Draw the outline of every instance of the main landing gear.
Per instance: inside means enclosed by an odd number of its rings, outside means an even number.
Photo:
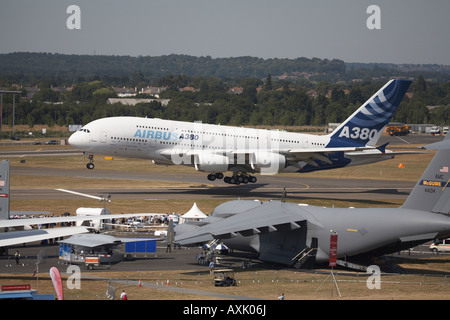
[[[210,174],[207,176],[208,180],[213,181],[217,179],[224,179],[224,182],[230,184],[234,184],[238,185],[242,183],[244,184],[251,183],[256,183],[258,179],[254,176],[244,173],[235,173],[230,177],[224,177],[223,173],[217,173],[215,174]]]

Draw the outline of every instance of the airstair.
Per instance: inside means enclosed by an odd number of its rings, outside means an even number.
[[[307,246],[295,256],[292,259],[294,268],[299,269],[303,267],[307,268],[311,268],[313,266],[317,252],[318,242],[317,238],[312,238],[311,244],[311,248]]]

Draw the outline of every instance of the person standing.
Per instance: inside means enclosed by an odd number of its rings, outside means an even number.
[[[211,274],[213,274],[215,266],[214,262],[212,259],[209,265],[210,273]]]
[[[19,264],[20,262],[20,254],[19,250],[16,250],[15,257],[16,264]]]

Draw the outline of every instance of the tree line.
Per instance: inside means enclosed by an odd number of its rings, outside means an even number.
[[[61,54],[17,52],[18,53],[0,54],[0,80],[11,79],[17,83],[37,82],[46,79],[52,79],[53,85],[72,85],[73,83],[88,82],[95,80],[102,80],[112,85],[125,86],[136,86],[141,80],[152,81],[171,74],[181,74],[189,76],[216,77],[224,79],[263,78],[269,73],[275,75],[288,74],[299,71],[314,74],[318,77],[335,77],[339,74],[345,74],[346,66],[342,60],[335,59],[331,60],[314,58],[278,59],[264,59],[253,57],[237,57],[225,58],[197,57],[185,55],[147,56],[141,56],[135,57],[127,56],[69,55]]]
[[[433,79],[439,82],[450,81],[450,67],[437,65],[409,65],[347,63],[338,59],[325,59],[300,57],[293,59],[280,58],[264,59],[250,56],[225,58],[197,57],[187,55],[137,56],[76,55],[24,52],[15,53],[0,54],[0,86],[9,83],[26,84],[50,81],[53,86],[70,86],[75,83],[88,82],[99,80],[114,86],[137,86],[142,82],[155,84],[162,77],[181,74],[190,77],[216,77],[228,82],[237,79],[253,78],[264,79],[268,73],[274,76],[286,75],[293,78],[306,78],[310,81],[316,82],[325,81],[332,83],[339,81],[349,82],[353,79],[371,80],[375,78],[388,78],[392,76],[406,78],[416,78],[421,74],[427,79]]]
[[[29,100],[22,97],[16,97],[15,124],[22,124],[32,126],[36,124],[56,125],[85,124],[101,117],[127,116],[152,117],[185,121],[199,121],[224,125],[249,126],[263,125],[268,126],[324,126],[331,122],[342,122],[381,87],[386,82],[337,83],[304,81],[300,83],[290,83],[273,79],[269,73],[264,80],[253,78],[242,79],[232,84],[239,86],[243,89],[241,94],[232,94],[228,92],[230,85],[224,80],[214,77],[165,76],[157,80],[157,84],[168,88],[160,96],[164,99],[170,99],[168,106],[162,106],[160,102],[140,103],[134,106],[128,106],[120,104],[107,104],[106,99],[116,96],[111,84],[101,81],[83,82],[75,84],[71,91],[64,93],[53,91],[49,83],[43,83],[41,89]],[[438,83],[425,81],[421,75],[412,84],[408,92],[394,116],[393,121],[405,123],[433,123],[439,125],[450,125],[450,82]],[[3,124],[12,124],[12,95],[3,95]],[[193,92],[183,92],[178,89],[186,86],[191,86],[198,89]]]

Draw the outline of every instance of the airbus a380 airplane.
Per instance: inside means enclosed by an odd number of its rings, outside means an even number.
[[[196,170],[208,173],[208,180],[223,179],[226,183],[235,184],[257,182],[254,173],[273,174],[284,172],[305,172],[371,163],[392,158],[395,153],[385,149],[386,145],[375,147],[384,128],[389,122],[409,87],[412,81],[400,80],[391,80],[329,135],[314,135],[267,130],[148,118],[128,117],[114,117],[98,119],[87,124],[69,138],[70,145],[92,155],[97,154],[134,158],[150,159],[157,164],[170,164],[194,166]],[[93,156],[87,165],[88,169],[94,169]],[[223,177],[228,170],[233,172],[230,177]]]

